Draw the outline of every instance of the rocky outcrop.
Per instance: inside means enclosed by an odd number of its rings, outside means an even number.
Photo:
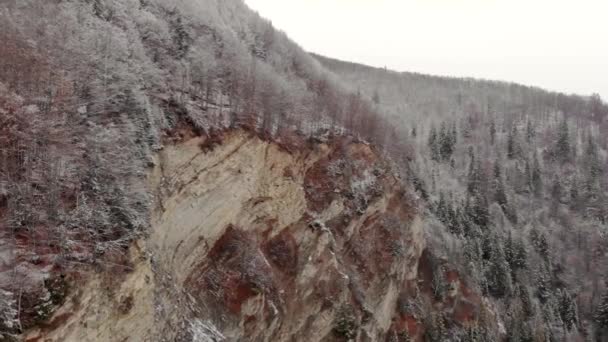
[[[267,141],[243,131],[233,131],[216,138],[222,142],[210,149],[204,137],[189,136],[159,152],[149,180],[156,201],[151,232],[131,246],[126,268],[86,274],[47,324],[28,334],[28,340],[74,341],[171,340],[284,341],[383,340],[394,327],[398,300],[417,276],[419,259],[424,248],[422,227],[412,199],[370,146],[345,137],[334,138],[320,144],[302,140],[289,142],[302,145],[295,151],[286,144]]]

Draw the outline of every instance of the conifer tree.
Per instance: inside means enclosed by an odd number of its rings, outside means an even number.
[[[557,210],[558,207],[561,201],[561,200],[563,193],[563,188],[561,183],[558,177],[555,177],[551,188],[551,195],[552,199],[553,211]]]
[[[508,262],[512,270],[515,270],[525,268],[527,265],[527,252],[523,243],[523,242],[513,239],[511,231],[509,232],[509,236],[505,243],[505,255]]]
[[[526,141],[529,143],[531,143],[536,134],[535,130],[530,119],[529,118],[527,122],[526,135]]]
[[[516,152],[515,140],[515,136],[517,132],[517,128],[514,126],[511,131],[509,131],[507,142],[507,156],[510,160],[511,159],[515,158]]]
[[[488,282],[488,289],[491,294],[496,297],[503,297],[508,295],[512,292],[511,271],[505,256],[505,252],[497,238],[493,238],[491,242],[490,258],[486,273],[486,278]]]
[[[471,325],[466,328],[466,331],[464,336],[463,337],[463,341],[466,342],[479,342],[483,341],[483,334],[480,332],[480,328],[476,325],[471,324]]]
[[[101,0],[92,0],[93,12],[96,16],[102,19],[106,19],[106,17],[105,17],[107,13],[103,6],[101,2]]]
[[[576,325],[578,321],[578,317],[577,313],[576,304],[567,290],[564,289],[559,291],[558,306],[559,313],[562,321],[566,329],[570,330]]]
[[[514,257],[513,258],[514,253],[514,244],[513,240],[512,233],[513,232],[509,231],[508,236],[504,244],[505,257],[510,266]]]
[[[521,341],[524,342],[533,342],[534,340],[532,329],[532,327],[529,321],[524,321],[521,328],[522,329],[521,336]]]
[[[447,206],[447,205],[444,192],[440,192],[439,197],[439,199],[435,206],[435,214],[439,220],[445,223],[446,218]]]
[[[178,14],[173,24],[174,33],[174,37],[177,47],[177,57],[180,58],[184,57],[189,47],[190,41],[189,43],[190,37],[186,29],[182,19],[182,16]]]
[[[455,148],[456,140],[457,139],[456,134],[455,123],[450,129],[445,122],[442,122],[438,133],[434,126],[432,126],[429,134],[428,145],[431,152],[431,159],[436,161],[440,161],[444,162],[450,160]]]
[[[556,159],[562,162],[567,162],[570,158],[571,151],[571,146],[569,130],[567,119],[564,117],[558,128],[556,146],[554,151]]]
[[[496,136],[496,125],[494,119],[492,119],[489,130],[490,134],[490,141],[491,145],[494,145]]]
[[[586,181],[585,188],[589,201],[592,202],[598,197],[601,190],[600,180],[603,173],[603,169],[599,155],[598,148],[592,136],[590,134],[585,151],[584,163],[586,175]]]
[[[537,291],[537,296],[542,303],[546,303],[552,295],[552,291],[551,278],[550,272],[546,263],[542,263],[539,267],[536,277]]]
[[[532,191],[533,187],[532,180],[532,167],[531,167],[529,159],[526,159],[525,163],[524,174],[524,178],[526,183],[525,188],[526,188],[526,192],[528,191]]]
[[[522,284],[518,287],[519,300],[520,299],[522,305],[522,309],[523,313],[526,318],[533,317],[535,313],[535,309],[533,305],[531,297],[530,298],[530,293],[526,285]]]
[[[530,232],[530,239],[532,244],[534,248],[540,256],[542,256],[547,262],[549,257],[549,247],[546,236],[544,232],[540,232],[534,227]]]
[[[447,129],[445,122],[442,122],[440,129],[439,138],[439,146],[438,146],[440,158],[442,161],[447,159],[451,154],[451,140],[449,131]]]
[[[504,185],[501,174],[500,164],[498,160],[496,160],[494,166],[494,200],[499,204],[502,209],[506,212],[508,203]]]
[[[542,195],[542,190],[543,186],[542,179],[542,174],[540,165],[537,154],[535,152],[533,162],[531,180],[532,186],[532,190],[534,194],[539,199]]]
[[[467,213],[468,218],[474,223],[483,228],[487,228],[489,223],[489,208],[488,203],[485,197],[478,193],[476,193],[470,197],[468,209]]]
[[[580,183],[577,176],[575,175],[574,175],[571,182],[570,194],[570,207],[574,210],[578,210],[580,206],[581,199],[581,195],[579,189]]]
[[[517,269],[522,269],[527,268],[528,264],[527,257],[528,259],[526,246],[524,244],[521,240],[516,240],[513,244],[513,252],[512,268]]]
[[[471,157],[471,163],[469,172],[467,189],[468,193],[466,211],[466,215],[471,222],[474,223],[483,228],[487,227],[489,223],[489,206],[486,187],[487,185],[487,179],[485,173],[479,160],[476,161],[475,158]]]
[[[469,157],[469,163],[467,181],[467,191],[468,195],[472,195],[476,190],[477,186],[476,181],[477,177],[476,172],[476,164],[475,155],[472,146],[470,146],[468,151]]]
[[[598,306],[596,310],[595,316],[595,320],[598,330],[604,331],[608,335],[608,290],[603,295]]]
[[[529,322],[521,318],[518,314],[514,314],[511,319],[507,333],[506,341],[511,342],[533,342],[532,330]]]
[[[440,159],[440,153],[438,147],[438,137],[436,129],[434,125],[430,129],[428,141],[428,146],[431,152],[431,159],[437,161]]]
[[[520,342],[522,341],[521,337],[522,327],[522,321],[517,315],[513,315],[517,317],[515,317],[511,317],[508,325],[506,331],[506,341],[509,342]]]
[[[445,319],[442,313],[438,313],[433,311],[430,314],[425,323],[425,341],[436,342],[445,341],[448,334],[448,330],[446,326]]]

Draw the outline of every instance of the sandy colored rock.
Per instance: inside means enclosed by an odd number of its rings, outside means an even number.
[[[379,171],[385,167],[368,146],[348,141],[315,145],[290,153],[273,143],[243,132],[231,132],[224,135],[222,144],[209,151],[200,150],[204,139],[197,137],[166,147],[158,153],[149,181],[156,204],[153,213],[152,231],[130,248],[131,269],[121,277],[93,272],[52,318],[65,320],[56,327],[29,332],[29,338],[43,337],[51,341],[128,341],[189,340],[202,336],[229,341],[325,341],[342,340],[335,327],[341,311],[348,307],[355,321],[357,340],[382,340],[392,325],[398,298],[406,282],[416,277],[418,259],[424,247],[422,227],[410,199],[390,173]],[[339,174],[329,166],[337,159],[343,164]]]

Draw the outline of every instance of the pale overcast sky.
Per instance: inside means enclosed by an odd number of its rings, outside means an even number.
[[[596,92],[608,101],[608,1],[594,0],[245,0],[250,7],[272,21],[275,27],[284,31],[306,50],[332,57],[400,71],[411,71],[438,75],[461,76],[511,81],[568,93],[587,95]]]

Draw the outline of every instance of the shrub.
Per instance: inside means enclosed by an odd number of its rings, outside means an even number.
[[[354,313],[354,309],[349,305],[343,305],[337,313],[334,323],[333,333],[338,337],[346,340],[350,340],[356,337],[357,328],[357,324],[356,317]]]

